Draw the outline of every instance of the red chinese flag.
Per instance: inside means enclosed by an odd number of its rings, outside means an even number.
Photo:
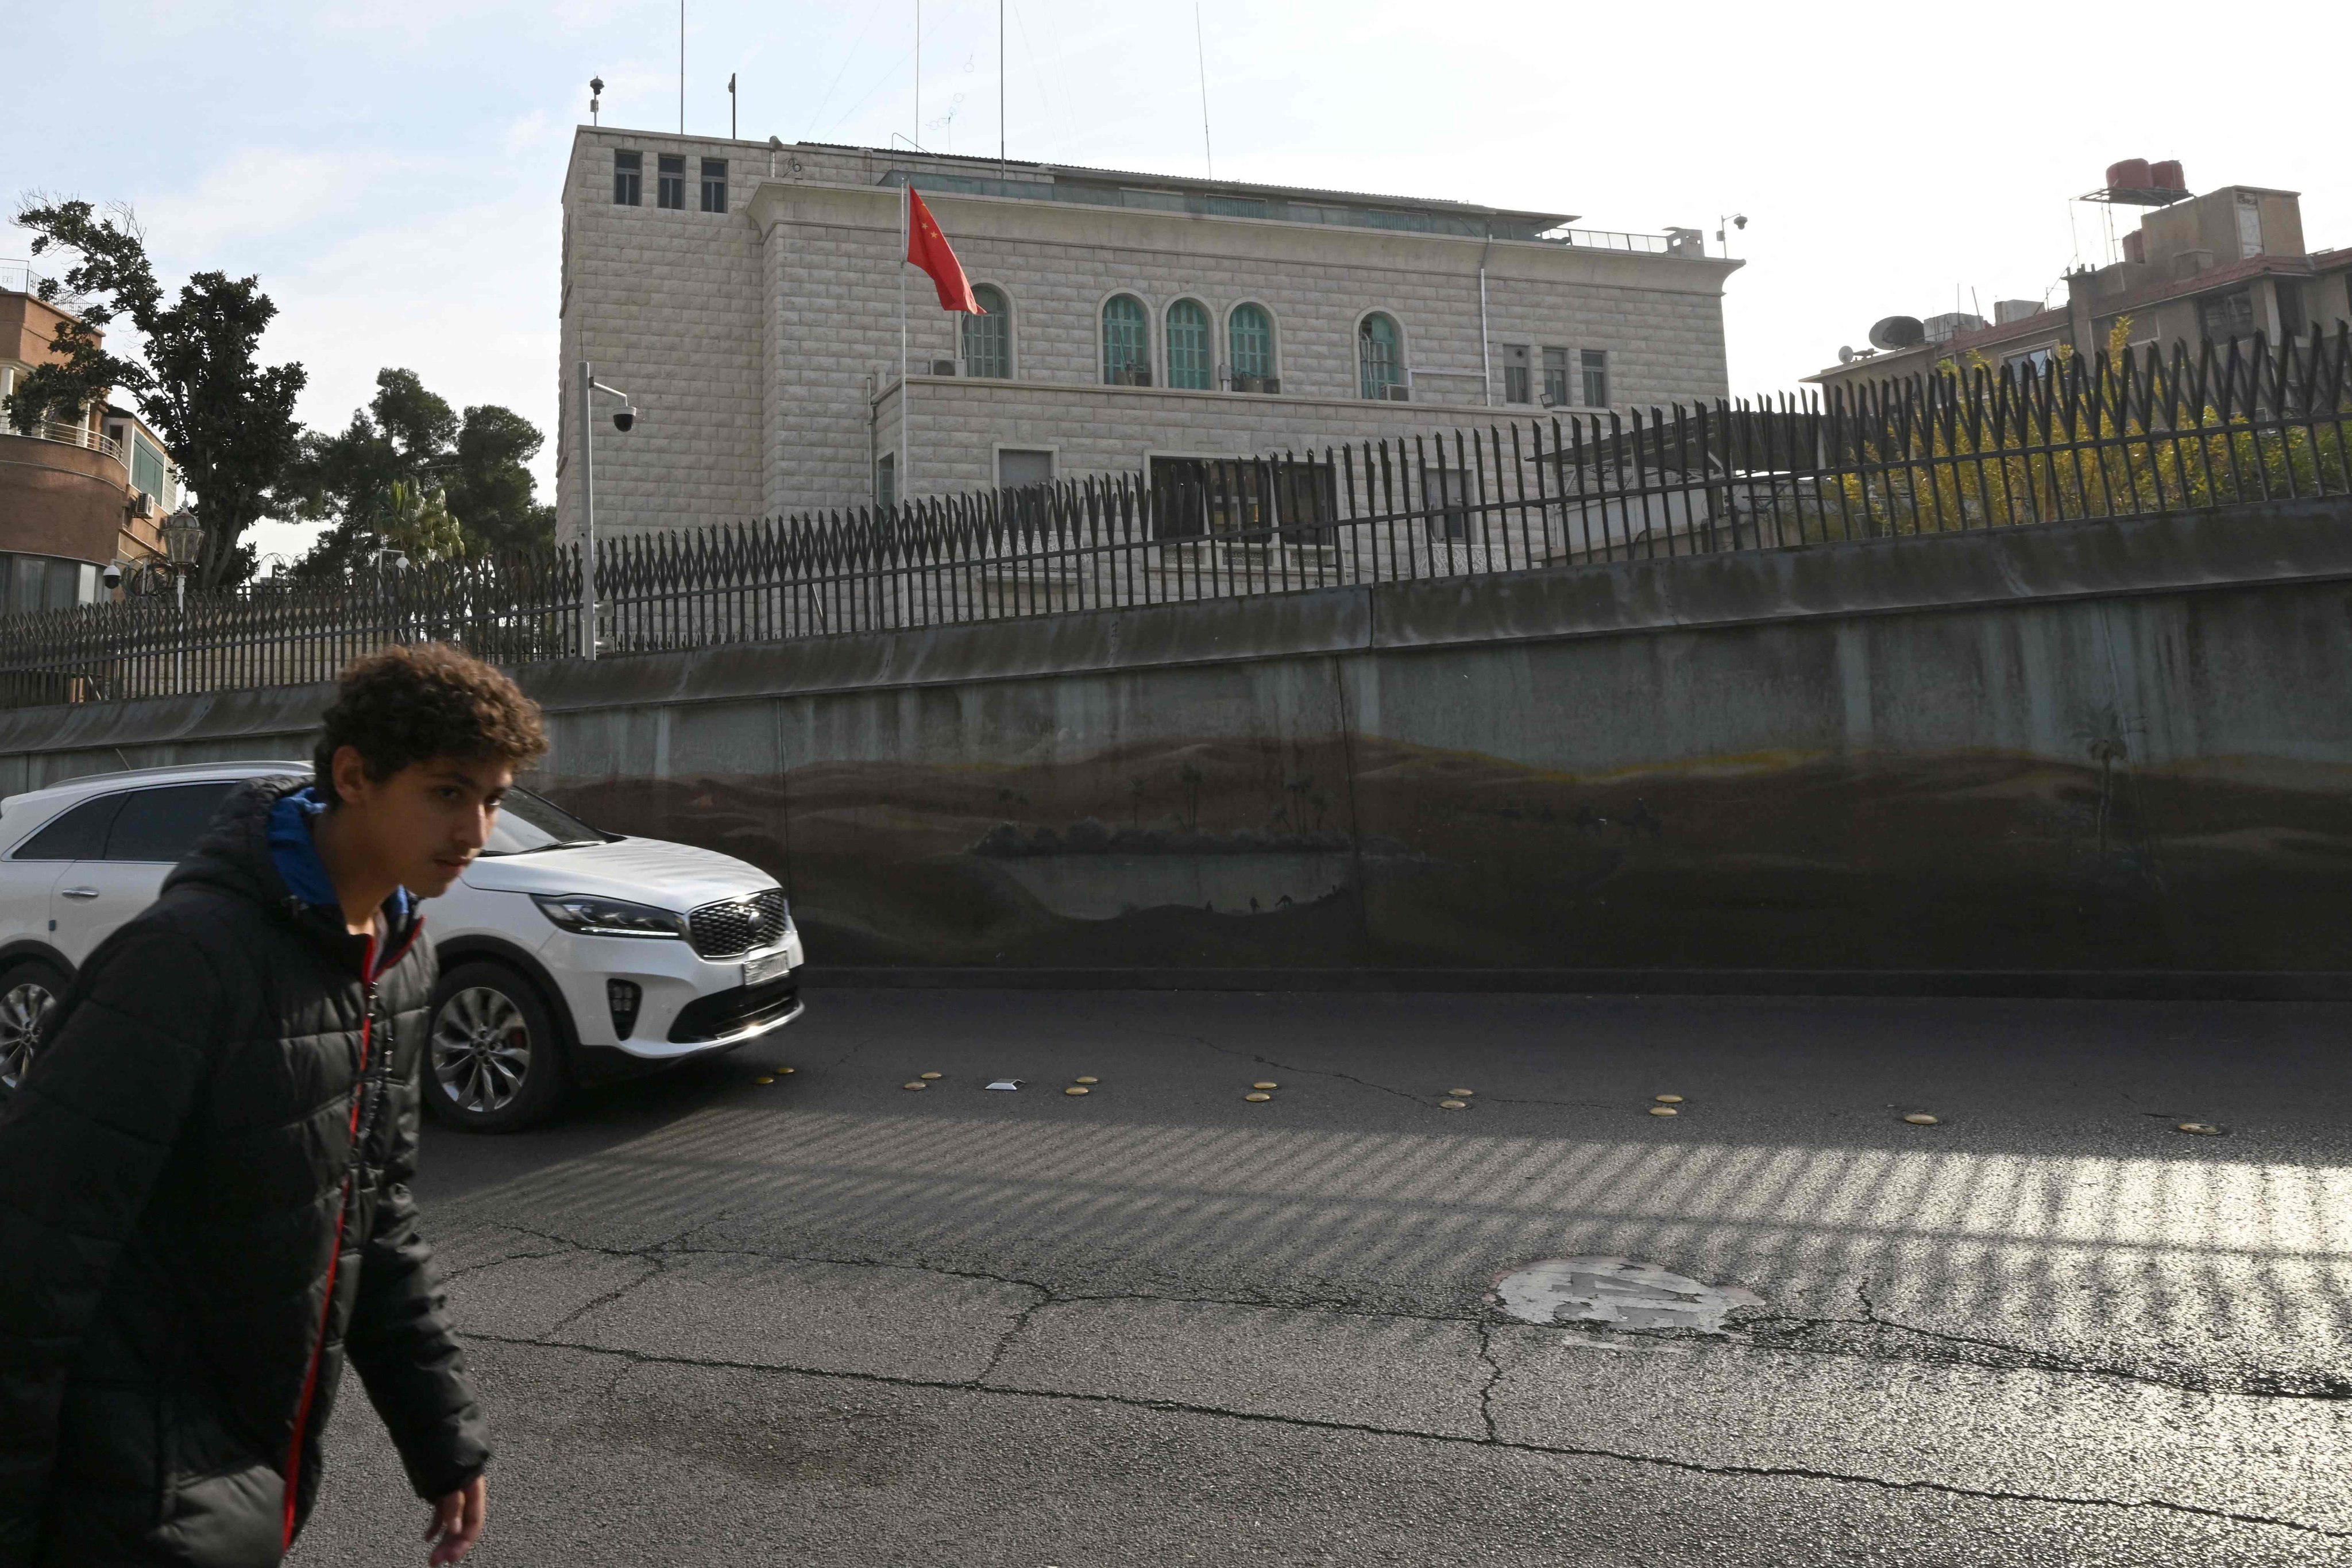
[[[905,259],[933,278],[941,310],[982,315],[963,270],[950,244],[919,195],[909,185],[906,193],[908,206],[908,247]]]

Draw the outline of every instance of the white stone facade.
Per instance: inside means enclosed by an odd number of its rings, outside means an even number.
[[[996,483],[1001,450],[1051,451],[1057,477],[1140,471],[1154,456],[1225,456],[1291,450],[1538,416],[1538,406],[1507,403],[1507,351],[1524,344],[1539,398],[1544,349],[1606,352],[1612,406],[1639,407],[1727,395],[1720,300],[1733,261],[1531,237],[1558,216],[1061,169],[995,162],[801,144],[785,147],[583,127],[567,175],[562,301],[561,532],[577,532],[579,362],[635,398],[641,416],[626,436],[595,415],[599,533],[688,527],[871,502],[877,455],[892,454],[905,496],[971,490]],[[899,198],[893,174],[920,189],[974,283],[1000,289],[1011,307],[1013,379],[929,375],[930,362],[959,357],[959,317],[940,310],[929,279],[907,269],[909,383],[900,387]],[[1167,387],[1167,309],[1181,299],[1204,307],[1221,361],[1231,310],[1253,303],[1273,319],[1279,394]],[[1122,292],[1145,305],[1157,386],[1103,385],[1102,305]],[[1274,212],[1373,213],[1379,222],[1432,224],[1439,232],[1118,205],[971,187],[1041,192],[1055,182],[1133,199],[1246,209],[1271,194]],[[1357,324],[1374,310],[1400,327],[1411,401],[1377,403],[1360,395]],[[657,205],[657,159],[666,153],[686,160],[684,210]],[[640,205],[614,202],[614,152],[642,153]],[[727,211],[699,211],[702,160],[727,162]],[[1480,226],[1528,237],[1484,238]]]

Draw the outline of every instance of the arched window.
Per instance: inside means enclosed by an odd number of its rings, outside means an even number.
[[[1245,378],[1274,378],[1276,374],[1274,337],[1270,319],[1261,306],[1242,303],[1234,310],[1229,320],[1229,363],[1236,389],[1261,390],[1262,386],[1244,387]]]
[[[1198,301],[1181,299],[1170,307],[1167,317],[1168,384],[1171,387],[1199,390],[1209,390],[1215,384],[1212,324],[1207,311]]]
[[[968,376],[1009,379],[1012,375],[1012,339],[1008,302],[999,289],[982,284],[973,289],[974,299],[985,313],[978,316],[967,314],[961,318],[962,353]]]
[[[1107,301],[1102,310],[1102,332],[1105,382],[1110,384],[1151,385],[1148,318],[1142,303],[1132,296],[1118,295]]]
[[[1360,323],[1358,340],[1360,391],[1363,397],[1376,400],[1388,396],[1387,388],[1402,383],[1399,330],[1391,318],[1381,313],[1370,314]]]

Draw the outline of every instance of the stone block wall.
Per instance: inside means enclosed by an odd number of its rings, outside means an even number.
[[[997,448],[1042,446],[1060,452],[1063,476],[1134,470],[1148,452],[1234,454],[1442,428],[1536,412],[1503,405],[1502,346],[1549,347],[1608,350],[1616,406],[1645,406],[1727,395],[1720,296],[1732,263],[1549,245],[939,192],[926,195],[973,281],[1000,289],[1011,305],[1015,387],[948,391],[930,409],[916,386],[911,496],[994,483]],[[797,145],[775,153],[741,144],[604,129],[581,132],[568,180],[562,341],[567,378],[584,353],[646,410],[630,438],[599,428],[599,529],[671,528],[868,502],[877,454],[895,450],[901,340],[898,191],[877,183],[893,168],[985,174],[988,165]],[[1255,303],[1273,319],[1282,395],[1168,391],[1167,310],[1187,298],[1207,308],[1220,363],[1234,308]],[[1150,322],[1153,390],[1102,386],[1101,306],[1115,292],[1139,299]],[[1399,323],[1413,402],[1402,407],[1359,396],[1356,328],[1374,310]],[[933,359],[958,358],[960,318],[940,310],[929,279],[908,274],[905,355],[919,376]],[[611,202],[612,150],[625,145],[646,155],[644,205],[621,208]],[[664,151],[687,156],[689,211],[654,205],[655,159]],[[730,214],[693,211],[703,155],[730,158]],[[578,501],[568,438],[560,527],[575,529]],[[1486,269],[1488,365],[1478,313],[1480,267]],[[566,435],[578,394],[566,379]]]
[[[579,520],[579,363],[593,361],[598,379],[629,393],[641,411],[634,431],[623,436],[608,421],[614,400],[597,399],[595,443],[599,531],[647,531],[740,521],[762,510],[758,449],[762,409],[761,246],[742,210],[766,164],[738,144],[661,135],[604,132],[579,146],[567,174],[561,314],[559,512],[561,531],[569,538]],[[614,149],[633,147],[643,153],[641,205],[628,207],[613,203]],[[687,163],[687,207],[669,211],[656,205],[657,154],[682,153]],[[699,211],[700,160],[705,156],[730,158],[730,213]]]

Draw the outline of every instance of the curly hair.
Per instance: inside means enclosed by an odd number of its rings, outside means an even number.
[[[538,707],[503,673],[450,644],[388,647],[353,659],[341,673],[335,700],[323,716],[323,732],[313,753],[317,789],[330,805],[339,803],[332,780],[332,759],[342,745],[355,747],[370,779],[381,780],[415,763],[445,756],[524,768],[544,753],[547,744]]]

